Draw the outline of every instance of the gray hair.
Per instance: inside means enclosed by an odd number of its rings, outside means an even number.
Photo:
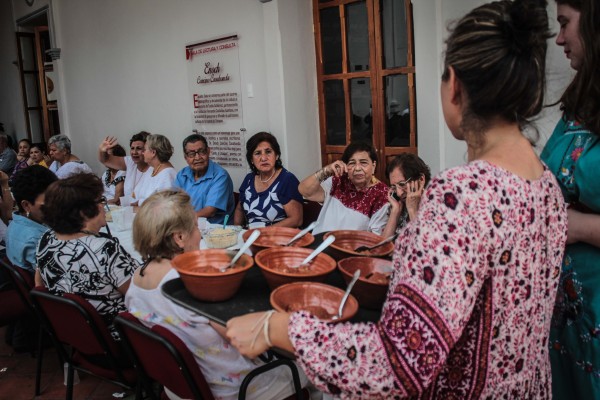
[[[52,145],[53,144],[60,150],[65,150],[71,151],[71,142],[69,138],[65,135],[59,134],[60,135],[55,135],[51,137],[48,141],[48,146]]]

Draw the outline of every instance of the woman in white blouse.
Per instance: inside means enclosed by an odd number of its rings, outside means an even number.
[[[144,161],[153,168],[152,173],[144,175],[139,183],[136,187],[136,191],[132,195],[137,201],[131,205],[137,206],[141,206],[148,197],[159,190],[173,188],[177,172],[169,161],[172,155],[174,150],[168,138],[158,134],[148,135],[144,148]]]

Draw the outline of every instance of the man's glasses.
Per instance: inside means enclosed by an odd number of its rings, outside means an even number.
[[[395,184],[390,185],[390,188],[394,190],[397,190],[401,188],[403,188],[414,178],[409,178],[403,181],[400,181]]]
[[[194,158],[199,155],[202,156],[206,156],[208,152],[209,151],[205,148],[202,148],[195,151],[191,151],[185,152],[185,156],[188,158]]]

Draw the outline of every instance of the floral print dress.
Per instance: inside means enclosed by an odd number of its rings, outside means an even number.
[[[574,243],[566,247],[553,321],[551,333],[550,351],[553,374],[553,394],[555,399],[600,399],[600,248],[584,243]],[[600,138],[576,122],[562,118],[541,155],[558,180],[566,202],[575,208],[588,213],[600,213]]]
[[[504,399],[550,399],[551,375],[547,344],[551,318],[566,238],[566,209],[555,178],[548,169],[535,181],[525,180],[485,161],[476,161],[467,165],[445,171],[432,180],[423,197],[417,219],[409,223],[395,243],[394,272],[380,321],[376,323],[326,325],[304,311],[292,314],[288,330],[300,365],[318,388],[344,399],[389,399],[412,398],[456,400],[485,398]]]

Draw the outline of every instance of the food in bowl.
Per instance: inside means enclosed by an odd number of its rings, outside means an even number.
[[[280,286],[271,293],[270,302],[275,310],[285,312],[306,311],[324,321],[339,322],[348,320],[354,316],[358,310],[358,301],[351,294],[343,308],[342,317],[334,321],[333,317],[337,316],[340,303],[344,294],[344,290],[325,284],[316,282],[296,282]]]
[[[224,228],[220,227],[221,228],[213,228],[205,231],[204,235],[204,239],[208,248],[221,249],[230,247],[236,245],[238,241],[238,236],[240,229],[235,227],[228,227]]]
[[[191,295],[199,300],[213,302],[224,301],[234,296],[241,285],[246,272],[254,263],[252,257],[245,254],[231,267],[222,272],[222,268],[229,264],[234,254],[222,249],[209,249],[207,250],[199,250],[183,253],[173,258],[172,264],[179,274],[184,285]]]
[[[259,251],[255,256],[255,261],[260,268],[269,286],[272,290],[284,284],[297,281],[324,281],[329,273],[335,269],[336,262],[331,257],[323,253],[319,254],[308,265],[297,268],[293,267],[300,265],[303,260],[312,252],[312,249],[295,247],[274,247]]]
[[[251,252],[255,254],[264,249],[274,247],[283,246],[302,230],[295,228],[272,226],[259,228],[251,229],[243,233],[243,242],[247,240],[254,230],[260,231],[260,235],[252,245],[251,248]],[[314,242],[314,236],[310,233],[308,233],[291,244],[292,247],[306,247]]]
[[[393,268],[393,264],[391,260],[381,258],[369,257],[348,257],[338,261],[338,268],[346,284],[350,282],[356,270],[360,270],[361,273],[352,291],[362,306],[366,308],[380,310],[386,298]]]
[[[384,238],[372,232],[355,230],[338,230],[326,233],[323,237],[325,240],[329,235],[334,235],[336,240],[324,251],[338,261],[345,258],[354,256],[369,257],[386,257],[390,256],[394,249],[394,243],[390,242],[370,250],[360,252],[354,251],[362,245],[370,247],[380,243]]]

